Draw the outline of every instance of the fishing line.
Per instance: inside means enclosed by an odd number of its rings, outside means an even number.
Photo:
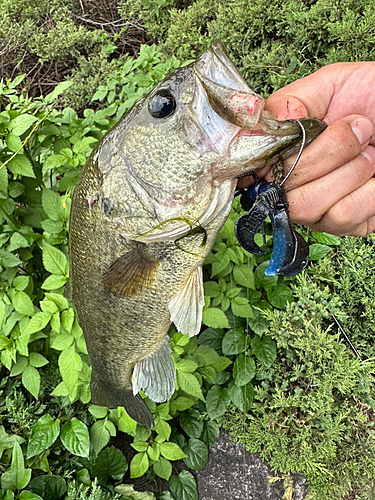
[[[298,124],[298,125],[301,129],[302,133],[302,137],[301,146],[298,154],[295,160],[293,165],[287,174],[279,185],[281,187],[287,180],[295,168],[300,158],[306,143],[306,133],[304,128],[302,124],[299,120],[291,120]]]

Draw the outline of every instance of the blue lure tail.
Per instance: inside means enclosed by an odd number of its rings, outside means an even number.
[[[271,220],[273,231],[273,249],[269,265],[265,272],[267,276],[281,275],[286,276],[293,276],[301,272],[308,265],[308,244],[301,235],[295,232],[289,215],[287,198],[284,188],[279,185],[258,180],[256,174],[252,173],[256,184],[243,191],[240,200],[242,208],[248,212],[237,220],[235,226],[235,234],[240,245],[250,253],[257,255],[263,255],[267,253],[265,249],[258,246],[254,240],[255,235],[263,224],[268,215]]]

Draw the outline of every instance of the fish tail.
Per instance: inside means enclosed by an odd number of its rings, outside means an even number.
[[[132,387],[126,388],[114,388],[113,385],[106,384],[98,380],[99,379],[91,379],[91,399],[92,403],[101,406],[105,406],[109,408],[116,408],[122,405],[130,417],[140,424],[149,428],[154,426],[154,422],[153,417],[149,409],[139,394],[133,395]]]

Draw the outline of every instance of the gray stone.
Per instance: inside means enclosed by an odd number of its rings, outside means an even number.
[[[219,437],[210,452],[208,464],[196,474],[199,496],[199,500],[282,500],[285,492],[282,479],[270,484],[269,478],[274,476],[271,467],[260,459],[259,455],[247,452],[244,445],[235,442],[227,432],[221,431]],[[304,476],[293,474],[293,500],[302,500],[306,497],[307,489]],[[276,476],[281,478],[281,474]]]

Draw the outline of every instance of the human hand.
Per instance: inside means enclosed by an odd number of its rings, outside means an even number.
[[[267,99],[265,108],[282,120],[307,116],[321,118],[329,125],[325,131],[307,147],[293,173],[285,184],[288,195],[290,215],[293,221],[304,224],[317,231],[341,235],[363,236],[375,231],[375,68],[375,62],[362,62],[358,63],[339,63],[327,66],[307,77],[297,81],[276,92]],[[290,158],[284,162],[286,172],[291,168],[294,158]],[[272,171],[265,176],[267,180],[272,180]]]

